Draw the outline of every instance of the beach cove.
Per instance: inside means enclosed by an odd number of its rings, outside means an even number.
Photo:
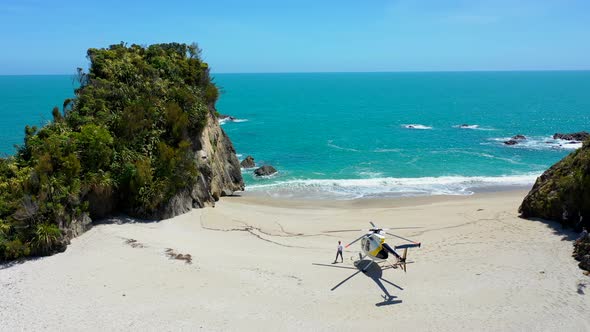
[[[132,222],[99,224],[72,241],[66,252],[5,267],[0,270],[0,320],[5,330],[193,330],[201,328],[210,331],[277,329],[284,330],[334,330],[350,331],[366,328],[382,331],[400,329],[449,331],[478,330],[584,331],[590,329],[588,281],[571,256],[573,234],[556,224],[518,218],[516,211],[526,191],[513,191],[472,195],[338,201],[290,201],[250,195],[222,198],[215,207],[195,210],[171,219],[148,223]],[[344,251],[344,263],[332,265],[337,241],[349,242],[363,232],[323,233],[330,230],[367,228],[369,220],[383,227],[401,227],[394,233],[422,242],[422,248],[409,251],[407,272],[389,268],[381,271],[381,286],[369,275],[358,274],[334,290],[329,290],[357,271],[353,263],[359,249],[355,244]],[[181,259],[170,259],[170,250],[181,255]],[[391,297],[384,300],[385,290]]]

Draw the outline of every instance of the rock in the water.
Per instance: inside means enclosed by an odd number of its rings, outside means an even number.
[[[242,168],[254,168],[255,166],[255,162],[253,157],[251,156],[247,156],[240,164]]]
[[[570,133],[565,134],[561,133],[555,133],[553,136],[554,139],[559,139],[573,141],[584,141],[588,139],[590,139],[590,133],[583,131],[582,132]]]
[[[232,116],[228,115],[221,114],[218,116],[219,120],[234,121],[236,120],[236,118]]]
[[[257,176],[268,176],[276,173],[277,171],[273,166],[267,165],[265,165],[255,170],[254,173]]]
[[[514,139],[510,139],[510,140],[504,142],[505,145],[514,145],[518,144],[518,141]]]
[[[526,137],[524,135],[520,134],[514,136],[513,135],[512,140],[526,140]]]

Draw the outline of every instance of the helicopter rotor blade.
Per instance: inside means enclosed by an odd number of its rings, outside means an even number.
[[[387,234],[394,237],[410,242],[415,244],[419,244],[420,243],[403,237],[401,236],[396,235],[388,232],[385,233]]]
[[[412,226],[414,227],[385,227],[382,229],[387,230],[404,229],[419,229],[424,227],[418,227]]]
[[[360,240],[367,235],[363,235],[361,236],[345,246],[345,248],[347,248],[351,245]]]
[[[365,231],[364,229],[348,229],[344,230],[338,230],[324,231],[321,233],[331,233],[348,232]]]
[[[369,222],[373,228],[376,228],[376,225],[371,221]]]

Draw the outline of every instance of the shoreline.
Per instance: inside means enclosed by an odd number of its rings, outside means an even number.
[[[492,198],[498,195],[522,196],[521,201],[531,189],[529,188],[520,188],[516,189],[512,188],[502,187],[501,189],[495,190],[475,192],[471,194],[461,195],[432,195],[410,196],[388,197],[367,197],[352,199],[310,198],[306,199],[302,197],[278,197],[259,192],[245,191],[232,196],[227,196],[223,198],[226,200],[235,200],[239,202],[253,204],[272,206],[282,206],[312,208],[332,207],[333,208],[366,208],[371,207],[375,208],[380,207],[398,207],[429,204],[463,200]]]
[[[75,239],[65,252],[0,269],[0,321],[9,330],[170,330],[253,331],[271,327],[284,330],[356,330],[367,327],[375,330],[410,329],[415,331],[500,330],[590,330],[589,277],[582,274],[571,254],[573,233],[555,223],[521,219],[516,211],[526,191],[378,200],[337,201],[294,201],[249,197],[223,197],[214,208],[198,209],[170,219],[147,223],[99,224]],[[354,260],[359,250],[356,244],[344,250],[344,263],[332,264],[337,240],[349,242],[363,233],[353,229],[368,228],[368,221],[374,221],[378,226],[395,228],[392,232],[422,243],[422,248],[408,251],[408,273],[385,266],[366,275],[359,273],[347,280],[356,270]],[[170,259],[170,249],[184,258]],[[349,230],[338,233],[327,232],[338,229]],[[394,245],[401,241],[389,239]],[[190,254],[190,264],[184,260]]]
[[[277,175],[272,175],[268,177],[251,177],[250,182],[246,183],[246,190],[241,193],[245,195],[264,196],[282,199],[311,200],[347,200],[370,199],[393,199],[411,197],[436,196],[468,196],[479,193],[516,191],[523,190],[530,191],[541,173],[528,173],[519,175],[487,176],[452,176],[395,178],[391,177],[358,179],[295,179],[270,182]],[[242,176],[246,171],[242,169]]]

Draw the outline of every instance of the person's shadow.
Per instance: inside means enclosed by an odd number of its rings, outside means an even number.
[[[358,260],[353,263],[355,267],[345,266],[337,266],[325,264],[313,263],[313,265],[345,269],[356,270],[353,274],[349,276],[330,289],[332,292],[361,272],[374,281],[384,294],[383,297],[384,301],[374,304],[377,306],[383,306],[402,303],[402,300],[396,300],[397,297],[390,294],[384,283],[388,284],[400,290],[403,290],[403,288],[383,278],[383,270],[391,269],[390,266],[383,268],[377,263],[367,259]]]

